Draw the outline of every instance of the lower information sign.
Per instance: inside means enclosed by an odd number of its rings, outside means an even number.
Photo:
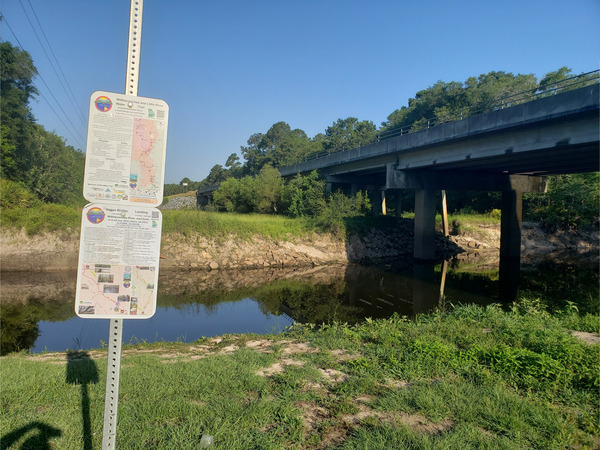
[[[83,210],[80,243],[75,313],[81,318],[114,318],[145,319],[150,317],[156,312],[156,306],[162,219],[161,213],[158,209],[122,205],[88,204]]]

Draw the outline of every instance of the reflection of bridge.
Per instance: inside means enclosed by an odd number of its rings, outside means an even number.
[[[325,177],[330,187],[348,185],[352,193],[361,188],[369,191],[372,199],[381,194],[381,202],[373,200],[378,212],[385,212],[386,193],[391,190],[415,189],[415,236],[414,255],[416,260],[429,261],[434,259],[435,207],[436,192],[443,189],[454,190],[485,190],[502,192],[501,246],[500,257],[501,299],[512,300],[516,298],[520,261],[522,202],[522,192],[544,192],[546,187],[542,175],[599,171],[599,90],[596,84],[590,86],[543,98],[509,108],[440,125],[433,128],[400,136],[280,169],[282,176],[287,177],[316,170]]]

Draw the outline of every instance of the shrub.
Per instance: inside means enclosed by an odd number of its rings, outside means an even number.
[[[329,231],[335,234],[340,235],[346,232],[345,220],[351,218],[362,216],[371,210],[371,205],[367,195],[360,191],[354,196],[348,196],[340,191],[336,191],[328,198],[326,206],[317,218],[317,226],[324,231]]]
[[[3,208],[27,208],[33,206],[39,206],[41,203],[34,194],[31,193],[21,182],[17,182],[5,179],[1,179],[0,190],[0,206]]]

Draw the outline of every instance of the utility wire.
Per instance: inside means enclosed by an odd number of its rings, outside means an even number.
[[[76,99],[65,75],[57,58],[47,37],[36,13],[32,5],[30,0],[28,0],[29,5],[34,16],[50,51],[62,76],[62,77],[66,84],[68,89],[68,93],[71,95],[70,99],[72,104],[79,113],[79,116],[84,126],[87,126],[86,116],[82,111],[77,103]]]
[[[33,80],[32,79],[32,83],[37,90],[39,95],[45,100],[49,107],[51,109],[73,139],[77,144],[83,151],[84,148],[68,126],[67,126],[63,120],[50,103],[42,93]],[[6,25],[12,34],[19,46],[22,51],[25,51],[23,47],[18,38],[9,24],[4,15],[2,15],[2,20]],[[66,114],[56,99],[46,83],[40,73],[36,74],[44,84],[55,101],[55,102],[62,110],[64,115],[68,118]]]
[[[28,13],[24,7],[22,2],[19,0],[19,2],[32,29],[44,53],[48,59],[53,70],[58,80],[68,97],[68,94],[64,85],[57,72],[55,67],[46,50],[32,22],[30,18]],[[70,116],[66,114],[60,103],[56,99],[52,93],[50,94],[54,97],[57,102],[59,107],[64,114],[66,118],[77,132],[77,129],[71,120]]]

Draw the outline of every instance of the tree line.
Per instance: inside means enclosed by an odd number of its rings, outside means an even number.
[[[2,179],[3,204],[7,202],[9,193],[20,196],[21,202],[31,194],[35,198],[48,203],[73,204],[81,205],[84,201],[81,195],[84,169],[84,153],[66,144],[64,138],[46,130],[36,122],[28,103],[38,94],[32,80],[38,73],[28,52],[13,46],[8,42],[1,42],[0,47],[0,129],[1,133],[0,162],[0,175]],[[19,199],[12,199],[18,203]]]
[[[281,121],[274,124],[266,131],[252,134],[240,151],[243,162],[237,153],[232,153],[223,164],[214,165],[205,179],[199,182],[199,187],[218,184],[231,177],[238,178],[248,175],[257,175],[266,164],[276,168],[295,164],[322,152],[334,153],[365,145],[405,129],[416,131],[426,127],[428,123],[442,123],[492,111],[501,103],[508,106],[531,100],[536,95],[553,94],[556,84],[573,77],[571,69],[563,67],[547,74],[539,82],[533,74],[514,74],[501,71],[494,71],[475,77],[470,77],[464,82],[437,82],[432,86],[417,92],[414,97],[408,100],[408,106],[393,110],[379,128],[371,120],[360,120],[355,117],[339,118],[322,132],[310,138],[302,129],[293,129],[288,123]],[[564,91],[597,82],[597,73],[583,77],[576,85],[560,88]]]
[[[171,195],[220,183],[212,208],[225,211],[275,213],[297,217],[308,216],[332,220],[341,215],[351,216],[369,211],[370,203],[364,192],[353,198],[340,193],[326,193],[325,183],[316,173],[297,177],[285,184],[276,168],[297,163],[320,152],[335,153],[371,143],[379,136],[385,136],[409,128],[414,132],[431,120],[438,123],[493,110],[501,99],[507,105],[529,100],[531,96],[554,93],[555,84],[573,77],[570,68],[562,67],[539,80],[534,76],[495,71],[469,78],[464,82],[438,82],[408,100],[408,105],[391,112],[379,128],[371,121],[351,117],[338,119],[316,136],[310,137],[301,129],[293,129],[284,120],[273,124],[267,131],[252,134],[239,153],[231,153],[222,165],[216,164],[204,180],[193,181],[186,177],[178,184],[165,184],[165,195]],[[3,41],[0,45],[0,173],[2,184],[1,206],[22,206],[35,201],[80,206],[85,202],[81,195],[84,167],[84,153],[66,144],[63,138],[37,124],[28,104],[38,93],[33,83],[37,70],[29,53]],[[588,174],[575,174],[552,177],[548,195],[526,198],[527,212],[534,220],[541,220],[552,226],[577,226],[598,222],[598,172]],[[472,210],[481,212],[499,207],[499,196],[495,193],[480,193],[466,192],[449,197],[450,210]],[[571,89],[598,81],[595,74],[582,77],[581,83],[561,89]]]
[[[284,121],[275,123],[265,133],[253,133],[240,151],[243,162],[237,153],[230,154],[224,165],[218,164],[212,167],[208,176],[200,182],[188,182],[194,189],[220,184],[220,188],[214,193],[213,209],[225,211],[282,213],[292,216],[309,216],[320,217],[331,208],[340,210],[342,193],[335,194],[336,207],[331,204],[332,194],[325,191],[325,182],[315,173],[296,177],[285,185],[276,168],[296,164],[320,152],[334,153],[366,145],[377,139],[403,132],[417,131],[428,126],[455,120],[532,100],[534,96],[545,96],[599,82],[597,73],[579,76],[576,83],[569,80],[573,77],[571,69],[563,67],[548,73],[538,81],[533,74],[517,74],[495,71],[469,78],[464,82],[438,82],[408,100],[408,104],[390,113],[378,129],[372,121],[350,117],[336,121],[323,132],[311,138],[302,129],[293,129]],[[590,225],[598,222],[598,172],[585,174],[571,174],[550,177],[550,192],[545,195],[526,195],[525,201],[526,213],[531,220],[540,220],[550,228]],[[451,211],[485,212],[500,208],[500,193],[477,191],[451,193],[448,206]],[[341,208],[346,213],[369,209],[369,200],[361,192],[360,207]],[[411,204],[412,192],[406,192],[406,206]],[[345,203],[350,204],[354,200],[348,199]],[[173,186],[182,190],[181,184]]]

